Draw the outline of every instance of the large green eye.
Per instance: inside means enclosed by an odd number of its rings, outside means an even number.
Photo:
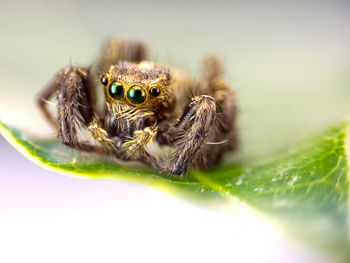
[[[109,89],[109,93],[111,97],[117,100],[118,100],[124,97],[124,89],[122,84],[118,82],[114,82],[110,85]]]
[[[138,86],[132,86],[128,91],[127,96],[131,103],[135,104],[139,104],[144,102],[146,98],[146,93],[144,89],[142,87]]]

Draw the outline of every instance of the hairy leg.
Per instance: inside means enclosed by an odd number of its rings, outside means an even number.
[[[101,148],[81,142],[78,140],[78,129],[81,128],[86,127],[91,120],[93,115],[92,103],[90,94],[91,84],[88,70],[80,67],[67,67],[55,76],[51,83],[48,86],[41,94],[38,100],[38,104],[44,115],[48,119],[51,124],[57,128],[58,135],[61,139],[63,143],[73,148],[88,151],[102,152]],[[47,109],[47,101],[56,93],[57,101],[57,119],[54,118]]]
[[[148,52],[147,48],[143,43],[139,42],[126,41],[121,39],[115,38],[109,38],[105,44],[102,50],[101,57],[97,64],[99,71],[104,71],[109,68],[110,65],[116,64],[121,61],[128,61],[138,63],[148,58]]]
[[[37,99],[37,104],[43,115],[53,127],[57,129],[57,124],[56,120],[52,115],[48,109],[48,104],[49,104],[52,97],[57,91],[59,84],[60,77],[58,73],[53,79],[44,89],[39,95]]]
[[[236,101],[233,92],[227,84],[223,81],[222,74],[222,69],[220,61],[217,58],[213,57],[204,61],[203,80],[200,85],[200,92],[212,95],[215,99],[217,106],[217,113],[214,127],[209,135],[205,146],[201,150],[196,159],[196,167],[204,169],[210,168],[219,162],[226,151],[234,150],[238,147],[237,125],[236,120],[237,110]]]
[[[176,151],[173,157],[165,169],[169,173],[182,175],[186,173],[189,167],[195,162],[195,158],[203,145],[213,126],[216,114],[216,103],[213,97],[204,95],[193,97],[191,102],[186,109],[177,125],[176,124],[177,135],[175,139],[175,147]]]

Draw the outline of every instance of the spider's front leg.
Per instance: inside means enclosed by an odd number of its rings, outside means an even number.
[[[205,95],[201,95],[193,98],[191,102],[185,111],[176,127],[177,133],[175,140],[175,144],[176,152],[169,164],[165,169],[168,173],[181,175],[185,174],[195,158],[213,126],[216,115],[216,103],[213,97]]]
[[[40,95],[38,100],[38,104],[44,115],[57,129],[57,134],[61,139],[63,143],[73,148],[88,151],[103,151],[103,149],[79,141],[78,136],[79,128],[85,128],[91,120],[93,116],[93,112],[91,90],[92,86],[88,70],[80,67],[68,67],[56,75],[53,80],[48,86]],[[57,103],[57,119],[55,119],[47,108],[47,101],[52,97],[54,93],[56,93]]]

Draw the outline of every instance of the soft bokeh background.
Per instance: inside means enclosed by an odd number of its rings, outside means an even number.
[[[0,119],[7,123],[23,128],[33,133],[51,136],[55,134],[41,117],[34,104],[35,96],[50,79],[57,70],[71,63],[87,65],[95,59],[105,38],[111,35],[145,41],[150,46],[154,59],[181,67],[199,76],[201,59],[206,55],[216,54],[222,57],[226,67],[226,77],[235,89],[239,104],[242,147],[239,156],[229,156],[228,161],[234,158],[242,162],[259,162],[287,150],[289,146],[342,120],[350,113],[349,99],[350,95],[350,1],[191,1],[111,1],[0,1]],[[30,261],[45,262],[49,256],[51,261],[109,261],[133,259],[179,261],[182,256],[188,259],[217,259],[232,258],[265,262],[320,262],[321,256],[290,241],[252,211],[241,208],[229,213],[196,207],[162,193],[138,185],[111,181],[86,181],[63,177],[36,167],[13,150],[4,140],[0,139],[1,170],[0,175],[0,244],[8,253],[0,253],[1,262]]]

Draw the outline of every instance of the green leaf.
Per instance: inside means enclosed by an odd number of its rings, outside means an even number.
[[[45,140],[32,137],[15,129],[0,123],[0,131],[8,141],[33,161],[46,168],[52,169],[60,173],[87,178],[111,178],[136,181],[145,183],[171,191],[181,196],[197,197],[197,200],[208,200],[225,201],[228,205],[237,200],[244,202],[297,239],[321,249],[336,260],[346,260],[350,258],[349,252],[349,227],[348,223],[349,177],[348,159],[346,151],[348,124],[346,123],[330,129],[323,134],[301,144],[293,150],[265,164],[246,167],[239,164],[227,164],[210,171],[192,171],[183,177],[167,176],[148,167],[137,164],[118,164],[113,160],[106,161],[106,156],[102,159],[100,155],[77,152],[64,146],[56,139]]]

